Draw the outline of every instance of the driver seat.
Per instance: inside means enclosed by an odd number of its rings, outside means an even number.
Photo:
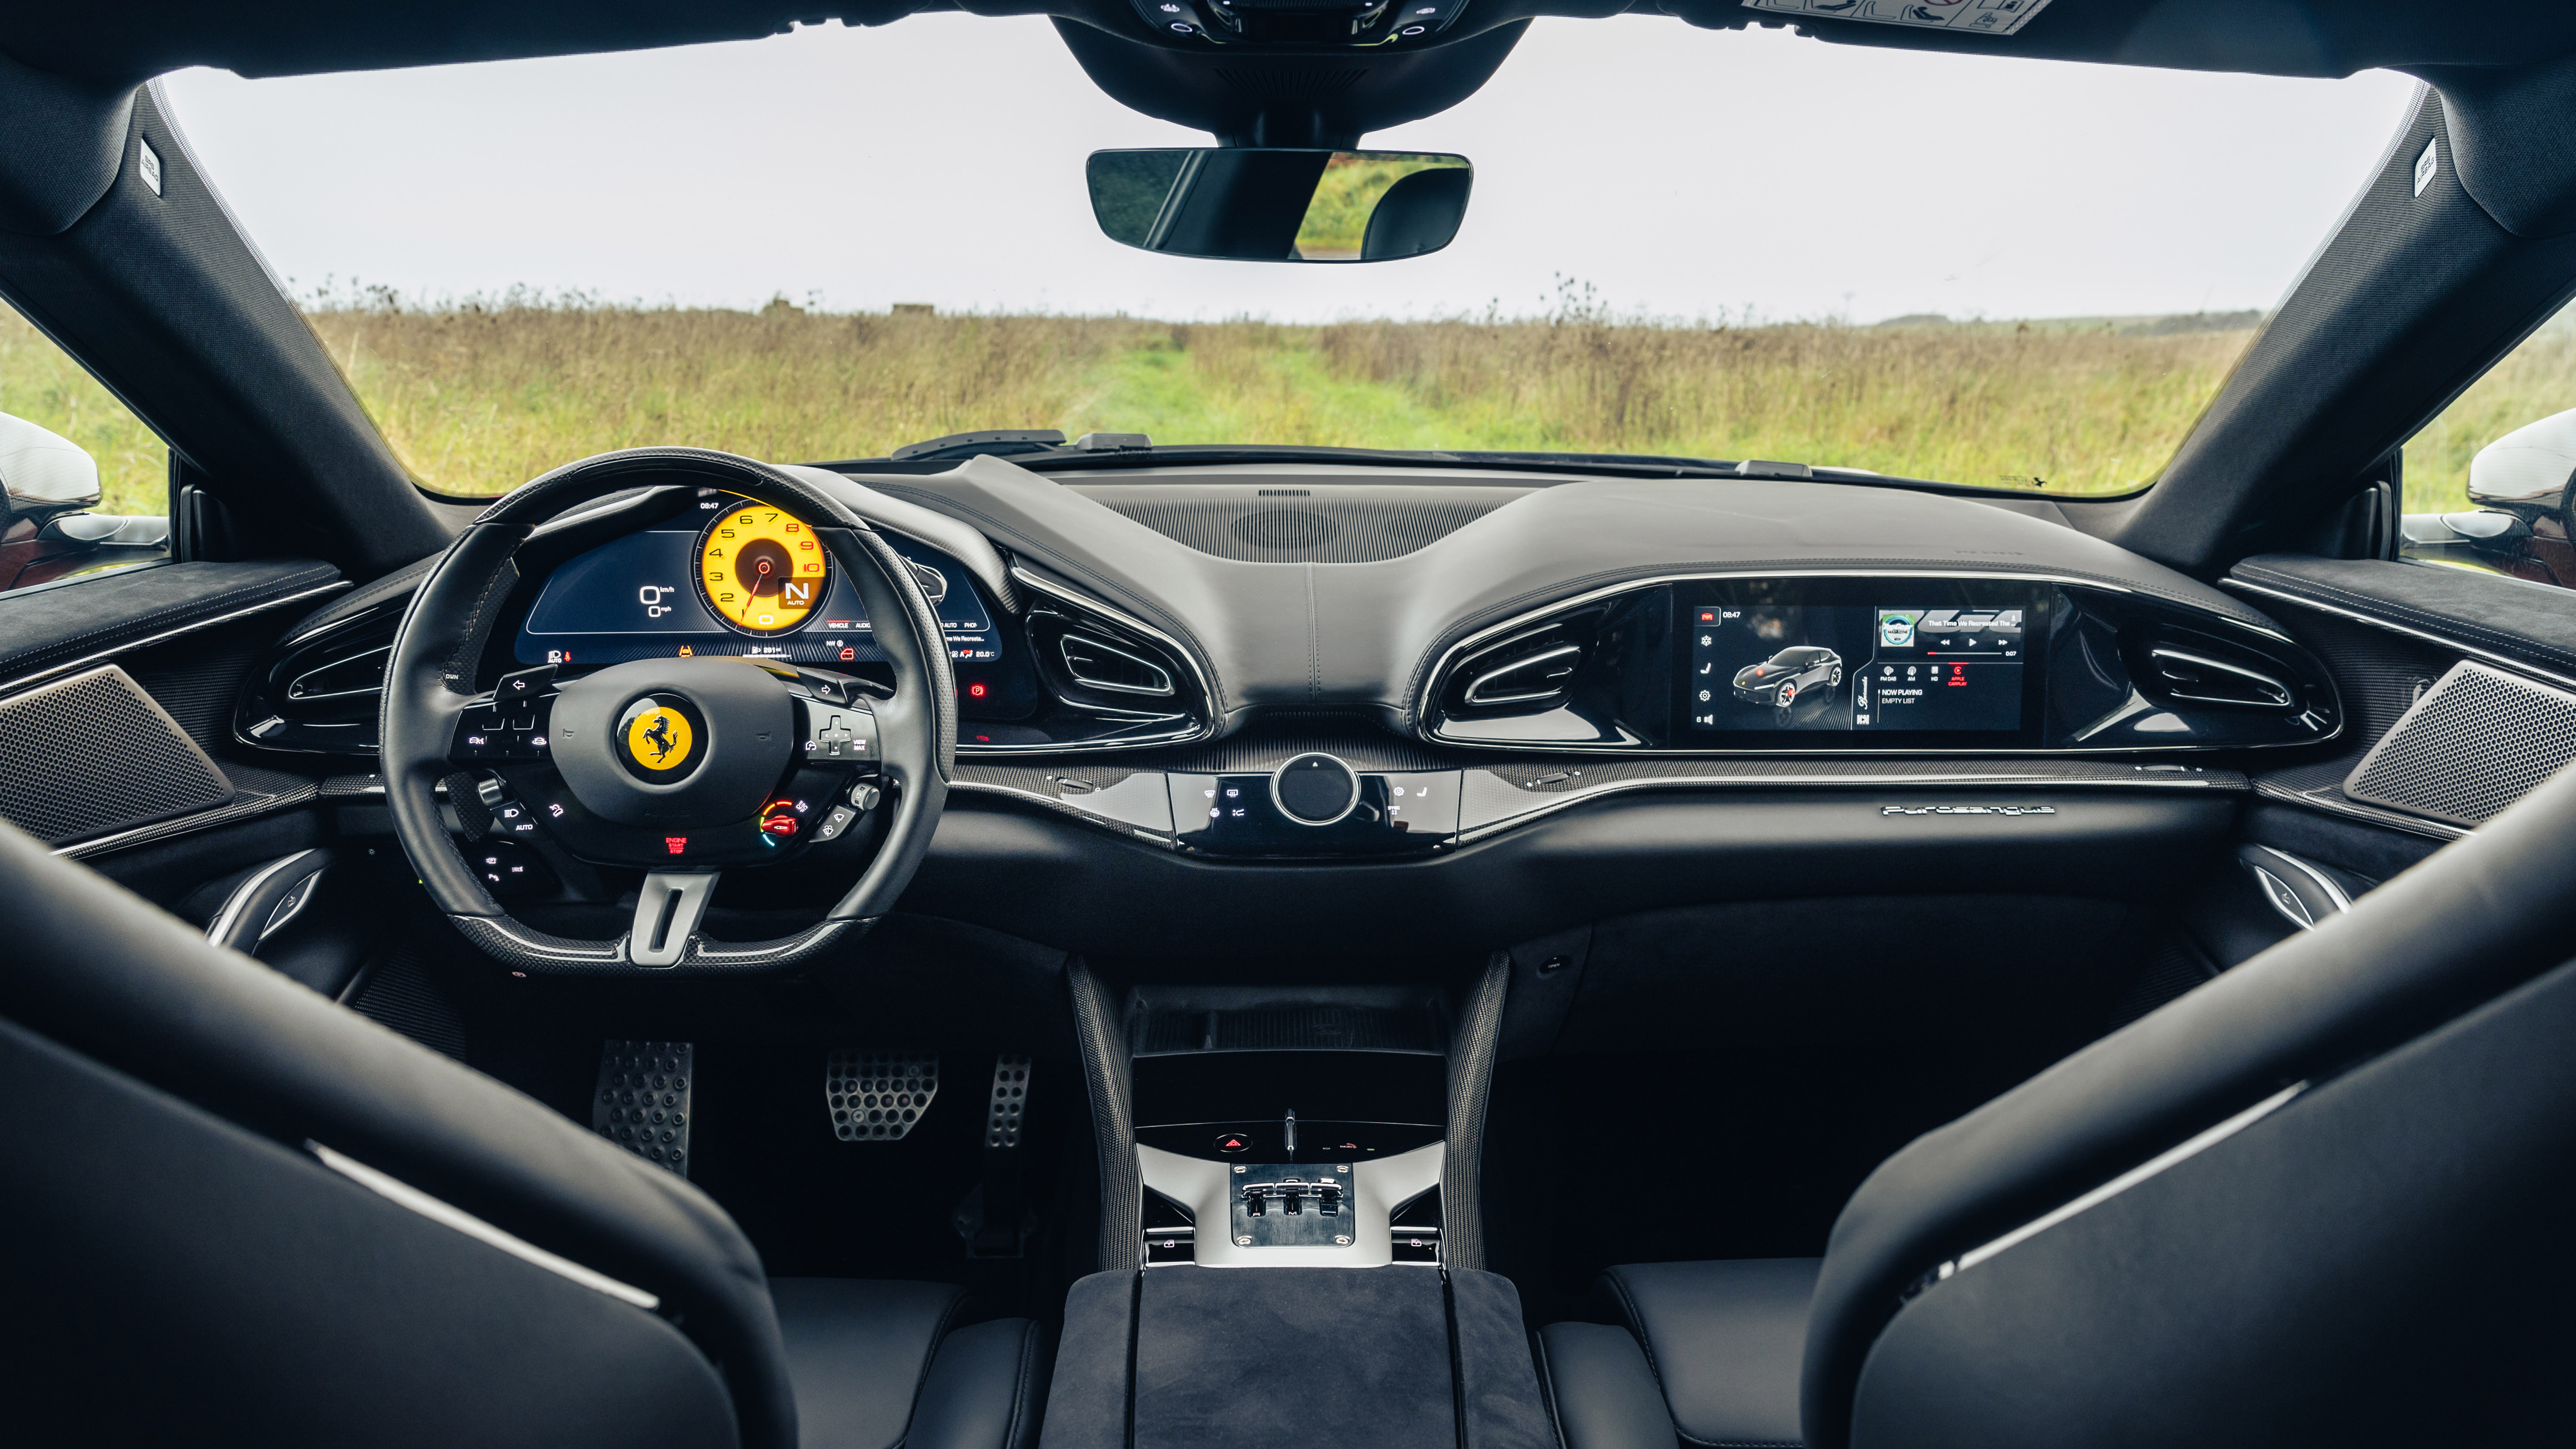
[[[939,1285],[767,1278],[755,1250],[709,1197],[530,1099],[206,941],[175,919],[0,823],[0,897],[10,901],[9,946],[0,955],[0,1233],[9,1242],[0,1293],[11,1349],[0,1361],[0,1426],[14,1442],[335,1444],[632,1449],[1018,1449],[1034,1440],[1046,1361],[1039,1330],[1021,1319],[958,1326],[963,1291]]]

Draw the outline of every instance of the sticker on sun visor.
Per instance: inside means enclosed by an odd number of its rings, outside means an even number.
[[[1820,17],[1999,35],[2013,34],[2045,7],[2049,0],[1743,0],[1745,7],[1773,14],[1798,17]]]

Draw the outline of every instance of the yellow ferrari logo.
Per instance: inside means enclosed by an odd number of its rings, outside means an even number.
[[[693,733],[687,720],[678,710],[658,705],[636,714],[627,724],[625,741],[630,755],[638,762],[655,771],[674,770],[687,761],[694,746]]]

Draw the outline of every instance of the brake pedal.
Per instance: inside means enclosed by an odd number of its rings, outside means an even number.
[[[593,1105],[593,1130],[640,1156],[687,1178],[694,1051],[692,1042],[610,1041],[604,1042]]]
[[[931,1052],[901,1052],[854,1048],[831,1050],[826,1063],[826,1096],[836,1137],[845,1142],[900,1140],[911,1132],[938,1092],[938,1055]]]

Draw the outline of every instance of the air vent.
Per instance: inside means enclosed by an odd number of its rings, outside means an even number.
[[[1600,628],[1601,611],[1596,608],[1522,632],[1465,656],[1451,671],[1441,695],[1453,709],[1514,714],[1553,707],[1565,702],[1575,685]]]
[[[375,696],[380,694],[390,651],[390,644],[319,665],[296,676],[288,686],[287,699],[299,703],[337,699],[358,695]]]
[[[237,738],[268,749],[360,755],[376,754],[379,704],[393,636],[408,600],[396,599],[290,643],[249,672],[234,707],[233,730]]]
[[[2191,702],[2286,710],[2296,705],[2295,691],[2284,681],[2257,668],[2210,657],[2206,652],[2159,645],[2148,650],[2155,680],[2170,698]]]
[[[1138,655],[1084,635],[1067,633],[1059,639],[1059,651],[1069,675],[1080,684],[1114,693],[1166,697],[1176,693],[1171,675],[1166,669]]]
[[[1582,662],[1585,651],[1573,644],[1559,644],[1472,675],[1463,696],[1465,704],[1479,707],[1533,703],[1561,697]]]

